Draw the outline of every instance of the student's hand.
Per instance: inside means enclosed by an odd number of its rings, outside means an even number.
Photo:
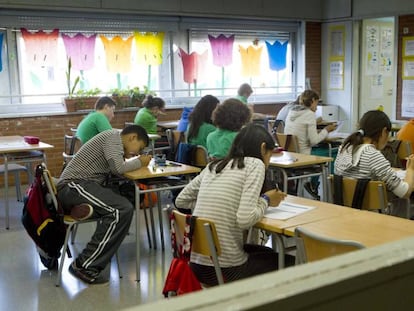
[[[152,158],[152,156],[150,155],[141,155],[137,158],[139,158],[141,162],[141,166],[143,167],[148,166]]]
[[[271,190],[264,193],[269,197],[270,203],[269,201],[269,206],[278,206],[283,199],[285,199],[286,195],[287,194],[279,190]]]
[[[317,124],[322,123],[323,119],[322,117],[318,117],[316,120],[316,122]]]
[[[328,125],[324,128],[329,132],[331,132],[335,130],[337,126],[337,124],[335,123],[333,123]]]
[[[406,170],[409,171],[414,171],[414,154],[411,154],[407,159],[406,166]]]

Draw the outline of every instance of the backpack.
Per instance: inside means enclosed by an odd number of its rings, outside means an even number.
[[[21,219],[23,225],[29,235],[35,243],[37,247],[41,261],[45,267],[51,270],[57,269],[58,259],[60,256],[60,251],[64,243],[66,231],[66,226],[63,221],[63,210],[58,206],[56,207],[47,186],[44,174],[49,174],[47,170],[42,165],[38,165],[35,170],[35,180],[27,191],[24,200],[23,212]]]
[[[181,141],[177,147],[175,161],[181,163],[189,165],[192,165],[195,153],[197,146],[192,144],[186,143],[182,143]]]
[[[401,143],[401,140],[394,140],[388,142],[381,152],[384,156],[390,163],[391,167],[400,168],[404,168],[404,167],[401,160],[398,155],[398,150]]]
[[[201,290],[202,288],[200,283],[189,266],[191,251],[192,237],[194,229],[194,225],[196,217],[191,215],[186,215],[186,222],[185,231],[183,234],[183,244],[178,248],[177,243],[175,229],[175,222],[174,213],[171,213],[170,222],[171,220],[171,240],[174,257],[170,265],[169,271],[164,284],[163,293],[165,297],[174,296]]]

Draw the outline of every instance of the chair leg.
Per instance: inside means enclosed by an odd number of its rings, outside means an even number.
[[[159,225],[160,231],[161,247],[163,251],[165,248],[164,235],[163,224],[162,205],[160,192],[156,192],[157,196],[157,205],[158,211]]]
[[[73,245],[75,241],[75,239],[77,232],[78,226],[77,224],[73,224],[75,225],[71,226],[71,244]]]
[[[119,255],[118,254],[118,250],[115,254],[115,255],[117,266],[119,277],[120,278],[122,278],[123,277],[120,265]]]
[[[148,239],[149,248],[152,248],[152,245],[150,231],[149,226],[148,217],[146,209],[148,208],[144,207],[141,209],[143,210],[144,218],[146,226],[147,237]]]
[[[23,201],[22,197],[21,188],[20,173],[19,171],[15,171],[14,173],[14,177],[15,183],[16,193],[17,201],[21,202],[22,201]]]
[[[59,287],[61,282],[62,270],[63,270],[64,262],[68,245],[69,236],[70,236],[73,225],[69,225],[66,232],[64,244],[62,250],[62,252],[57,274],[55,283],[56,287]]]
[[[154,206],[150,193],[148,197],[149,199],[149,208],[151,224],[151,228],[153,239],[152,239],[153,241],[154,249],[157,249],[156,235],[155,230],[154,218],[153,211],[153,204]]]

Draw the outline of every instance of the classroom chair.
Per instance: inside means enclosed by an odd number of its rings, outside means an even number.
[[[380,181],[373,181],[371,180],[367,182],[365,189],[357,189],[358,179],[347,177],[336,177],[333,175],[329,176],[330,182],[327,183],[330,185],[330,202],[340,205],[343,205],[349,207],[359,208],[364,210],[377,211],[385,213],[388,207],[387,190],[384,182]],[[356,192],[363,192],[358,194],[359,197],[355,197]],[[339,179],[342,178],[342,184],[341,186]]]
[[[207,256],[212,260],[215,270],[217,279],[219,285],[224,284],[223,275],[222,277],[221,269],[219,264],[218,257],[221,253],[221,249],[219,241],[214,222],[208,219],[197,217],[195,222],[193,235],[192,242],[192,252]],[[181,235],[184,231],[186,222],[186,215],[182,213],[177,210],[173,210],[172,212],[175,218],[177,241],[182,241],[183,236]],[[204,287],[209,287],[204,284],[201,285]]]
[[[14,179],[16,192],[16,196],[18,201],[23,201],[22,193],[21,191],[21,187],[20,172],[24,172],[28,173],[28,168],[25,166],[13,163],[9,164],[8,165],[8,174],[12,174],[14,175]],[[4,175],[5,171],[5,167],[3,163],[0,166],[0,175]],[[31,183],[30,179],[29,178],[29,173],[28,175],[28,182]]]
[[[299,153],[300,152],[299,147],[298,140],[296,135],[287,134],[276,132],[274,134],[276,138],[276,141],[280,147],[281,147],[286,151]]]
[[[337,239],[327,237],[316,234],[304,228],[298,227],[295,230],[295,236],[297,248],[296,259],[296,263],[299,264],[315,261],[353,251],[365,248],[364,245],[356,241]]]
[[[68,256],[71,257],[70,253],[68,250],[68,243],[70,235],[75,231],[78,225],[86,223],[95,222],[99,221],[99,218],[90,218],[85,220],[79,221],[74,219],[68,215],[64,215],[64,222],[67,226],[64,244],[62,248],[60,261],[56,278],[55,283],[56,287],[59,287],[61,283],[61,279],[66,253],[68,253]],[[42,162],[43,170],[43,177],[45,182],[52,201],[57,210],[59,205],[56,195],[56,189],[54,181],[47,169],[46,165]],[[119,276],[122,279],[122,274],[120,268],[118,253],[116,253],[116,258]]]
[[[63,162],[63,170],[69,162],[74,156],[75,154],[79,149],[82,144],[82,143],[79,138],[75,135],[69,135],[65,134],[64,137],[64,151],[62,152]]]
[[[193,155],[192,164],[194,166],[196,166],[202,168],[206,167],[210,160],[209,158],[207,149],[203,146],[201,145],[197,145],[195,148]]]

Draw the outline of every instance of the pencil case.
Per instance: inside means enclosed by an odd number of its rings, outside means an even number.
[[[24,136],[24,141],[29,144],[38,144],[40,140],[39,137],[33,136]]]

